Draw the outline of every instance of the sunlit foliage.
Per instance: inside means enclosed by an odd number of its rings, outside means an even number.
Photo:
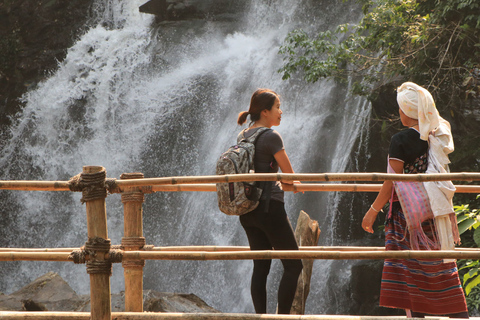
[[[408,79],[427,87],[435,95],[442,94],[449,104],[454,104],[453,99],[466,98],[480,95],[480,2],[476,0],[427,0],[423,1],[403,0],[358,0],[364,15],[358,24],[342,24],[333,29],[315,34],[309,34],[303,30],[295,30],[289,33],[279,51],[284,57],[284,66],[279,70],[283,75],[283,79],[287,79],[298,73],[308,82],[314,82],[322,78],[344,80],[349,76],[358,79],[353,86],[354,93],[367,96],[379,85],[397,79]]]

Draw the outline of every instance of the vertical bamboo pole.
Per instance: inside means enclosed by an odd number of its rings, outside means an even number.
[[[122,194],[122,201],[124,205],[124,236],[122,239],[122,245],[125,251],[137,251],[142,249],[145,244],[145,239],[143,236],[143,210],[142,206],[144,201],[144,193],[137,187],[126,187]],[[121,262],[124,268],[125,288],[125,312],[143,312],[143,268],[145,264],[145,260],[133,260]],[[145,176],[141,173],[125,173],[121,175],[121,179],[140,179]]]
[[[90,271],[88,262],[87,265],[87,271],[90,277],[91,320],[111,320],[111,301],[110,274],[106,272]],[[88,236],[89,240],[101,238],[108,239],[107,221],[106,210],[105,197],[100,197],[90,200],[85,194],[89,192],[84,190],[84,200],[86,204],[87,220]],[[83,166],[82,177],[91,174],[96,174],[105,170],[100,166]],[[105,264],[105,255],[101,254],[103,251],[96,251],[93,258],[93,267],[97,261],[100,265]]]

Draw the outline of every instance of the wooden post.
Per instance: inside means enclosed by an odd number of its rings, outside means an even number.
[[[86,186],[83,192],[82,202],[86,202],[88,237],[89,239],[85,246],[91,256],[91,260],[87,261],[87,272],[90,276],[91,320],[111,320],[111,290],[110,286],[111,264],[104,259],[110,248],[110,242],[108,238],[107,221],[105,200],[106,194],[105,183],[106,173],[104,168],[99,166],[84,166],[81,178]]]
[[[310,289],[310,281],[312,273],[314,260],[306,259],[302,259],[303,269],[299,277],[295,296],[290,313],[293,314],[304,314],[306,302]],[[319,240],[320,232],[319,226],[317,221],[310,218],[308,214],[303,211],[300,211],[295,232],[295,237],[299,246],[316,246]]]
[[[139,187],[126,187],[122,194],[122,202],[124,205],[124,236],[122,239],[122,246],[125,251],[136,251],[141,250],[145,244],[145,239],[143,236],[143,211],[142,207],[144,200],[144,196]],[[134,261],[125,261],[121,263],[124,268],[125,288],[125,312],[143,312],[143,268],[145,264],[145,260],[136,260]],[[140,179],[145,176],[141,173],[123,173],[120,178],[123,179]]]

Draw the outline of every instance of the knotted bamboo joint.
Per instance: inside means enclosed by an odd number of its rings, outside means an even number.
[[[73,250],[70,254],[68,258],[68,259],[73,261],[76,264],[84,264],[86,261],[86,253],[83,246],[81,248],[77,250]]]
[[[105,186],[109,194],[120,193],[121,191],[116,182],[118,180],[114,178],[106,178],[105,181]]]
[[[102,251],[107,252],[109,251],[111,247],[111,243],[110,239],[105,239],[98,237],[94,237],[96,238],[89,238],[87,242],[85,244],[85,251],[92,255],[92,254],[95,255],[97,251]]]
[[[144,199],[145,200],[143,195],[148,193],[153,193],[152,186],[139,186],[141,187],[136,187],[134,191],[130,190],[130,192],[126,192],[122,193],[122,203],[131,202],[144,202]],[[139,179],[143,179],[144,177],[143,173],[137,172],[133,172],[135,173],[123,173],[120,177],[121,180]],[[123,190],[119,188],[121,193]]]
[[[85,245],[78,250],[72,251],[69,257],[75,264],[82,264],[86,262],[88,255],[89,260],[94,260],[97,256],[97,251],[109,252],[111,247],[111,242],[109,239],[105,239],[97,237],[93,238],[89,238]]]
[[[111,276],[112,274],[112,263],[108,260],[90,260],[86,262],[87,272],[89,274],[107,274]]]
[[[143,250],[146,244],[146,241],[144,237],[122,237],[121,243],[124,250],[128,251]],[[122,261],[122,267],[127,268],[143,268],[145,265],[145,260],[129,260],[127,261]]]
[[[123,250],[121,250],[111,249],[108,254],[108,261],[110,261],[112,263],[121,263],[123,259]]]
[[[123,251],[115,249],[111,250],[111,243],[110,239],[105,239],[98,237],[93,238],[89,238],[85,245],[78,250],[74,250],[69,256],[70,261],[71,259],[75,264],[86,263],[88,274],[112,274],[112,263],[118,263],[122,262],[123,256]]]
[[[121,199],[122,203],[133,202],[144,202],[145,200],[144,193],[140,192],[132,192],[128,193],[122,193],[121,195]]]
[[[136,249],[141,250],[141,248],[145,246],[146,242],[145,237],[122,237],[121,242],[121,246],[124,248],[132,249]]]
[[[94,200],[107,198],[107,191],[105,183],[106,177],[106,172],[104,168],[100,172],[88,173],[83,172],[73,177],[69,181],[69,187],[71,191],[81,191],[82,195],[81,202],[83,203]]]

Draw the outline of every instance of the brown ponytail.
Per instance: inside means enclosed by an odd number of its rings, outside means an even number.
[[[250,114],[246,111],[244,111],[239,113],[237,121],[238,125],[242,125],[246,122],[248,114]]]

